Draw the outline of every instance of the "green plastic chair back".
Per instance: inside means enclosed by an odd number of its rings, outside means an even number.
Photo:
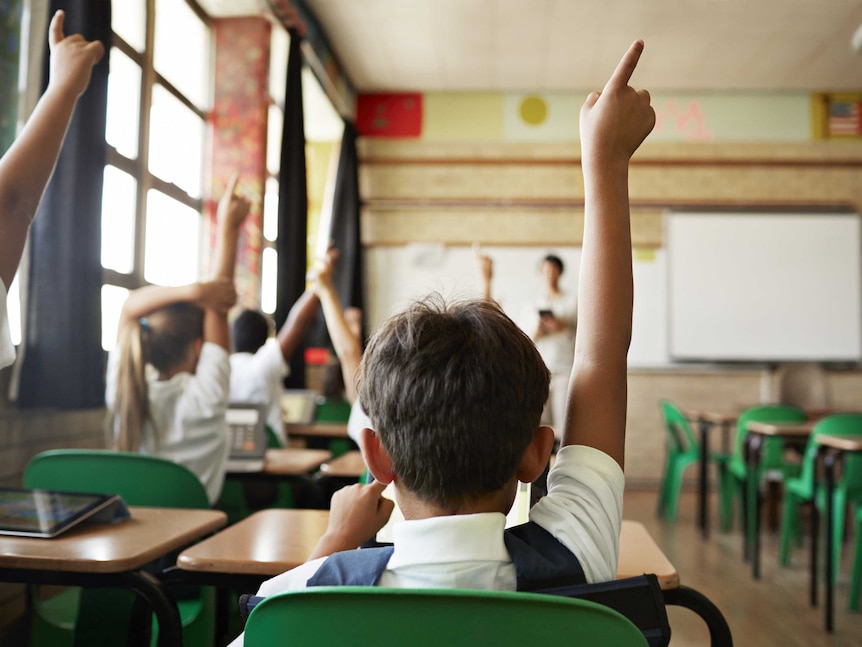
[[[193,473],[183,466],[162,458],[135,453],[94,450],[61,449],[44,452],[34,457],[26,466],[23,480],[25,488],[35,488],[115,494],[119,494],[128,505],[163,507],[208,509],[210,505],[203,485]]]
[[[119,494],[128,505],[198,509],[210,509],[206,490],[196,475],[183,466],[162,458],[133,453],[101,450],[60,449],[40,453],[29,461],[24,472],[23,487],[111,494]],[[113,589],[79,589],[71,588],[44,603],[35,598],[31,635],[31,646],[46,645],[57,647],[64,645],[111,644],[126,645],[133,595],[129,592]],[[215,638],[215,589],[203,588],[199,597],[180,601],[178,605],[183,626],[184,645],[212,645]],[[153,638],[155,643],[157,626],[154,619]]]
[[[791,405],[770,404],[751,407],[745,410],[737,419],[737,431],[729,467],[731,472],[741,479],[745,476],[748,468],[744,456],[744,441],[747,434],[747,424],[754,421],[763,422],[785,422],[789,423],[804,422],[808,419],[805,411],[798,407]],[[783,443],[781,438],[768,438],[765,442],[760,466],[762,470],[778,469],[783,470],[787,467],[782,457]]]
[[[821,434],[862,435],[862,413],[850,413],[846,414],[838,414],[825,417],[816,424],[806,445],[801,471],[798,479],[794,484],[803,487],[807,493],[806,498],[811,498],[813,494],[815,471],[815,464],[818,448],[816,437]],[[846,455],[843,464],[843,470],[839,487],[846,489],[849,494],[862,493],[862,455],[851,453]]]
[[[244,643],[246,647],[268,647],[275,644],[304,647],[342,647],[346,645],[373,645],[377,647],[474,647],[478,645],[493,645],[500,647],[531,645],[588,645],[592,647],[623,647],[648,645],[646,639],[632,622],[612,609],[585,600],[530,593],[441,589],[425,590],[346,586],[342,587],[316,587],[268,597],[253,609],[246,625]]]
[[[680,409],[674,404],[667,400],[661,400],[660,405],[667,434],[669,451],[679,454],[691,455],[696,459],[699,455],[699,445],[688,421]]]
[[[346,423],[349,419],[351,408],[350,402],[342,398],[325,398],[318,400],[316,410],[315,421],[319,423]]]

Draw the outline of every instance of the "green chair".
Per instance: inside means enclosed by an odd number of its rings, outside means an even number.
[[[849,590],[849,609],[856,611],[860,609],[860,592],[862,592],[862,506],[858,506],[856,511],[855,522],[855,544],[854,557]]]
[[[318,398],[315,416],[315,423],[321,424],[330,423],[342,423],[346,424],[349,420],[351,409],[351,405],[349,401],[343,398]],[[334,459],[356,448],[352,440],[340,438],[329,439],[319,447],[329,449]],[[308,446],[314,446],[313,442]]]
[[[815,426],[806,446],[800,476],[787,480],[786,487],[780,539],[779,563],[784,566],[789,563],[791,546],[794,538],[800,539],[798,506],[814,500],[815,469],[818,446],[815,438],[820,434],[862,435],[862,413],[847,413],[828,416],[819,421]],[[848,502],[855,506],[862,502],[862,455],[850,453],[844,458],[842,475],[836,484],[833,499],[834,504],[833,531],[833,577],[837,577],[839,566],[844,533],[846,507]],[[820,487],[818,491],[817,507],[821,512],[825,510],[825,488]]]
[[[727,511],[726,517],[729,522],[732,517],[733,501],[737,495],[742,504],[746,533],[746,546],[753,546],[755,512],[754,505],[748,505],[749,501],[753,501],[764,475],[768,471],[779,471],[785,482],[799,473],[800,465],[786,462],[783,455],[784,445],[781,438],[767,438],[764,442],[758,474],[750,474],[744,454],[744,447],[748,423],[753,421],[764,422],[784,422],[788,423],[805,422],[807,418],[806,412],[797,406],[772,404],[751,407],[742,412],[737,420],[737,431],[731,456],[728,465],[731,483],[726,490],[722,492],[722,509]],[[748,501],[743,500],[743,493],[748,493]]]
[[[377,647],[419,647],[495,645],[499,647],[548,644],[561,645],[588,645],[592,647],[623,647],[648,645],[646,638],[630,620],[610,608],[585,600],[531,593],[441,589],[424,590],[342,586],[338,587],[317,587],[268,597],[253,609],[246,625],[244,643],[245,647],[262,647],[276,644],[303,647],[341,647],[345,645],[373,645]]]
[[[23,483],[25,488],[119,494],[128,505],[141,506],[206,509],[210,507],[205,489],[199,479],[185,467],[165,459],[133,453],[93,450],[64,449],[44,452],[32,458],[25,468]],[[34,589],[32,597],[31,645],[59,646],[89,644],[110,644],[125,645],[128,638],[128,624],[134,597],[132,593],[111,589],[88,589],[70,588],[47,600],[39,600]],[[189,599],[178,600],[185,645],[211,646],[215,640],[216,595],[213,587],[205,587]],[[90,627],[96,627],[97,635],[89,635]],[[153,642],[156,638],[157,627],[154,619]]]
[[[700,446],[686,417],[676,405],[667,400],[660,400],[660,407],[667,436],[667,461],[657,503],[657,516],[666,515],[667,520],[672,522],[676,520],[678,503],[685,471],[688,466],[700,460]],[[723,454],[710,452],[709,460],[719,465],[719,487],[722,492],[729,486],[726,468],[728,457]],[[725,519],[726,510],[722,506],[722,527],[729,525],[729,520]]]

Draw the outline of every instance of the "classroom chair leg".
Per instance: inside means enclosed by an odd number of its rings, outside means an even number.
[[[860,607],[860,592],[862,592],[862,515],[857,514],[857,520],[855,534],[855,547],[849,594],[849,609],[853,611],[858,611]]]

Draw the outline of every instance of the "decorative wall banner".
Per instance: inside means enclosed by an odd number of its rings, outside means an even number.
[[[422,135],[423,112],[423,104],[422,95],[418,93],[405,93],[403,94],[364,94],[359,96],[357,104],[357,114],[356,123],[359,134],[365,136],[392,137],[418,137]]]

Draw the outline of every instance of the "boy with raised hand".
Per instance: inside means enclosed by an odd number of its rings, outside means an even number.
[[[646,92],[627,86],[644,46],[639,40],[630,47],[601,93],[590,94],[581,110],[582,163],[585,182],[585,227],[580,281],[581,319],[562,448],[548,477],[549,493],[530,510],[530,522],[504,531],[505,515],[514,500],[518,481],[532,481],[542,473],[554,441],[553,430],[538,423],[548,392],[549,374],[531,341],[496,305],[484,299],[448,305],[426,299],[388,321],[372,339],[363,357],[359,383],[359,397],[376,428],[362,431],[363,455],[378,484],[346,488],[333,497],[329,528],[316,547],[312,561],[262,584],[259,596],[316,585],[361,584],[396,587],[528,590],[548,586],[550,582],[604,581],[615,578],[622,511],[624,445],[626,414],[626,357],[631,334],[633,292],[627,179],[629,158],[653,128],[656,119]],[[388,517],[391,505],[380,498],[380,489],[392,481],[406,521],[394,527],[394,547],[348,551],[374,535]]]
[[[104,55],[104,47],[100,41],[88,42],[79,34],[64,36],[63,27],[65,16],[64,11],[57,11],[49,25],[50,77],[48,87],[38,102],[30,118],[18,137],[0,161],[0,284],[0,369],[14,362],[14,348],[11,343],[6,316],[6,292],[16,273],[31,224],[45,188],[52,173],[78,98],[88,86],[92,69]]]

